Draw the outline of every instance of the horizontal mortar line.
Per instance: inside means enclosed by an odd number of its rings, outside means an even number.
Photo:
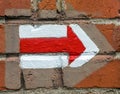
[[[0,19],[5,19],[5,16],[0,16]]]
[[[77,16],[73,17],[61,17],[63,18],[59,17],[57,17],[55,18],[54,16],[54,19],[61,19],[59,18],[64,19],[120,19],[120,17],[108,18],[104,18],[100,17],[96,18],[92,18],[88,16],[83,17],[83,16],[78,17]],[[12,15],[14,16],[10,16],[4,15],[6,16],[0,16],[0,18],[4,18],[8,19],[13,18],[13,19],[20,18],[30,19],[27,17],[32,17],[30,16],[26,16],[22,15],[20,16],[16,16]],[[42,18],[38,17],[38,19],[48,19],[46,16],[46,18]],[[58,15],[62,15],[60,14],[58,13]],[[53,19],[53,18],[49,18],[49,19]]]
[[[17,94],[15,93],[19,94],[17,93],[21,92],[19,93],[23,92],[23,94],[28,94],[29,91],[30,93],[31,94],[31,92],[37,92],[38,94],[39,91],[43,91],[47,93],[48,92],[52,93],[50,92],[52,91],[54,93],[58,92],[63,93],[64,91],[64,94],[68,94],[68,92],[72,93],[70,92],[77,92],[75,91],[79,92],[83,92],[83,93],[84,94],[84,92],[87,92],[91,90],[91,91],[95,92],[93,91],[100,91],[107,92],[112,90],[112,91],[116,93],[114,94],[119,94],[120,90],[120,89],[116,88],[96,88],[98,87],[94,88],[73,88],[62,86],[64,87],[60,87],[56,89],[54,88],[48,88],[50,89],[43,87],[45,88],[41,88],[39,87],[34,89],[30,89],[26,90],[27,89],[23,88],[16,90],[12,90],[0,91],[1,94]]]
[[[68,54],[49,54],[51,53],[47,54],[32,54],[30,53],[26,54],[28,53],[23,54],[19,53],[21,54],[0,54],[0,60],[6,58],[11,57],[15,57],[13,56],[18,57],[22,55],[44,55],[49,56],[47,55],[51,56],[62,55],[60,56],[64,55],[69,56]],[[113,56],[115,60],[118,59],[116,60],[120,60],[120,52],[117,52],[113,54],[98,54],[95,56],[100,55],[102,56],[103,55],[109,55]]]
[[[14,56],[12,55],[17,56],[20,54],[18,53],[0,53],[0,56],[11,56],[9,55]]]
[[[5,16],[5,18],[4,16],[5,20],[11,20],[14,19],[12,20],[17,19],[30,19],[31,16]]]
[[[120,19],[119,17],[111,18],[97,18],[83,17],[68,17],[58,18],[60,17],[56,18],[58,17],[54,18],[40,18],[39,16],[38,20],[53,20],[51,19],[60,20],[83,20],[81,19],[86,20],[91,20],[89,19],[96,20],[115,20],[118,19],[116,20]],[[8,20],[21,19],[30,19],[31,16],[0,16],[0,18]],[[32,19],[31,18],[31,20],[32,20]]]
[[[40,18],[39,16],[38,20],[51,20],[52,19],[59,20],[57,19],[62,20],[83,20],[81,19],[86,20],[91,20],[89,19],[95,20],[93,19],[98,20],[113,20],[120,19],[120,17],[108,18],[96,18],[86,17],[88,16],[84,17],[80,16],[82,17],[67,17],[59,18],[61,17],[51,18]],[[5,16],[7,15],[3,16],[0,16],[0,19],[12,20],[17,19],[30,19],[31,16],[13,16],[15,15],[11,16]],[[59,15],[60,15],[60,14],[59,13]],[[32,20],[32,19],[31,18],[31,20]]]
[[[29,19],[11,19],[5,20],[6,24],[25,24],[23,23],[28,24],[26,23],[31,24],[43,24],[44,21],[44,24],[49,23],[56,23],[61,24],[62,22],[67,23],[77,23],[81,22],[90,23],[90,22],[94,24],[111,24],[120,25],[120,18],[108,19],[104,19],[100,18],[96,19],[98,18],[94,18],[90,19],[43,19],[34,21]]]
[[[107,19],[104,19],[101,18],[97,19],[90,19],[90,23],[91,22],[94,24],[111,24],[120,25],[120,18]]]

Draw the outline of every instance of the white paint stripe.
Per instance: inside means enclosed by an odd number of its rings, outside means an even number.
[[[24,55],[20,56],[20,67],[23,69],[40,69],[55,68],[63,68],[68,66],[68,58],[70,58],[66,55],[56,55],[58,56],[54,55],[56,56],[41,55]],[[93,57],[95,56],[92,54],[85,54],[85,53],[81,56],[80,57],[82,58],[78,58],[76,61],[77,66],[75,67],[80,67],[81,66],[87,62]],[[71,66],[69,67],[74,67],[74,66],[69,65]]]
[[[88,36],[82,29],[79,25],[75,24],[71,24],[70,26],[73,30],[74,32],[82,42],[84,45],[86,49],[84,52],[85,53],[83,53],[76,59],[70,64],[70,67],[79,67],[86,63],[96,55],[99,51],[99,49],[96,45]]]
[[[23,69],[39,69],[39,68],[43,69],[48,68],[59,68],[64,67],[68,65],[68,56],[66,55],[57,55],[53,56],[43,55],[21,55],[20,58],[20,67]]]
[[[36,26],[28,25],[20,25],[19,28],[19,32],[20,38],[33,38],[48,37],[54,37],[58,38],[63,37],[67,37],[67,26],[65,25],[54,25],[48,24],[50,25],[39,25],[41,26],[35,25]]]

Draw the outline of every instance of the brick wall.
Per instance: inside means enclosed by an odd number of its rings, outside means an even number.
[[[103,88],[120,88],[120,54],[120,25],[119,21],[120,13],[120,0],[14,0],[14,2],[11,0],[0,0],[0,90],[18,90],[22,88],[26,89],[41,88],[39,87],[48,88],[56,88],[60,87],[75,88],[94,88],[98,87]]]

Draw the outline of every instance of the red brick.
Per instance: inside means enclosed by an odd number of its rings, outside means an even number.
[[[40,9],[39,14],[39,18],[46,18],[44,19],[49,18],[56,18],[57,17],[57,13],[56,10],[57,12],[56,5],[56,0],[41,0],[43,1],[39,2],[39,6],[38,4],[39,8],[39,11]]]
[[[5,60],[0,60],[0,90],[4,90],[5,88]]]
[[[42,0],[39,4],[39,8],[42,10],[52,10],[56,9],[56,0]]]
[[[116,47],[117,51],[120,51],[120,26],[119,26],[115,28],[113,34],[113,38],[114,44]]]
[[[4,16],[5,7],[5,3],[4,0],[0,0],[0,16]]]
[[[5,3],[6,7],[5,8],[5,15],[10,16],[30,16],[31,14],[31,1],[29,0],[14,0],[14,2],[11,0],[7,0]]]
[[[107,65],[93,73],[85,79],[76,85],[74,86],[78,88],[83,87],[105,87],[116,88],[120,88],[120,74],[119,76],[120,72],[120,66],[119,68],[120,64],[120,60],[114,60],[116,61],[112,61],[107,64]]]
[[[106,38],[108,41],[116,51],[120,51],[120,34],[119,36],[120,32],[120,27],[118,26],[113,25],[115,24],[100,24],[96,25],[97,27]]]
[[[82,23],[84,24],[80,24],[80,26],[90,38],[91,40],[92,38],[92,40],[97,46],[100,50],[99,53],[103,53],[101,54],[106,53],[110,53],[115,51],[115,50],[106,38],[103,34],[101,34],[100,30],[97,29],[96,26],[90,23],[86,24]]]
[[[11,1],[13,0],[7,0],[6,3],[6,9],[10,9],[14,8],[19,9],[29,9],[31,7],[31,3],[30,0],[17,0]]]
[[[118,0],[64,0],[66,1],[67,9],[68,10],[72,10],[77,11],[86,15],[87,16],[94,18],[110,18],[119,17],[120,15],[119,16],[120,12],[119,14],[120,6],[120,1]],[[72,17],[74,17],[73,15]]]
[[[113,56],[107,55],[98,55],[96,56],[90,60],[91,61],[85,63],[85,64],[80,67],[74,68],[69,67],[63,68],[63,76],[64,86],[68,87],[72,87],[79,88],[83,86],[84,84],[81,86],[81,82],[92,74],[96,71],[100,69],[106,65],[107,64],[111,62],[112,60],[113,62]],[[100,85],[95,83],[99,88],[100,86]],[[95,74],[94,78],[98,77],[96,75]],[[101,78],[100,76],[97,78]],[[91,82],[92,84],[92,81]],[[99,81],[98,82],[99,84]]]
[[[5,37],[4,26],[2,25],[0,25],[0,53],[4,53],[5,51]]]

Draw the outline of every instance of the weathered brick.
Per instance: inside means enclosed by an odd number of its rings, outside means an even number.
[[[19,30],[18,25],[5,25],[6,41],[6,53],[18,53],[19,51]]]
[[[100,50],[99,53],[110,53],[115,51],[115,50],[112,46],[107,39],[105,35],[101,34],[101,31],[100,33],[99,29],[96,28],[95,25],[91,24],[86,24],[82,23],[84,24],[80,24],[80,26],[90,38],[91,40],[92,38],[92,40],[97,46]]]
[[[29,9],[6,9],[5,12],[6,15],[9,16],[31,16],[31,10]]]
[[[5,51],[5,36],[4,25],[0,25],[0,53],[4,53]]]
[[[73,68],[67,67],[63,69],[63,76],[64,86],[69,87],[73,87],[80,88],[80,86],[81,82],[89,76],[96,71],[100,69],[110,62],[112,62],[113,58],[112,56],[106,55],[97,55],[88,62],[82,66],[81,67]],[[94,84],[98,86],[96,87],[100,87],[100,86],[99,84]],[[83,87],[85,87],[85,86],[83,83]],[[106,87],[110,87],[108,86],[106,85]],[[93,77],[96,78],[96,76]],[[97,77],[100,78],[100,77],[101,76]],[[100,83],[100,81],[97,82]],[[103,77],[102,79],[104,79]]]
[[[23,69],[23,73],[25,82],[25,85],[26,89],[36,88],[41,87],[52,88],[50,87],[55,88],[62,86],[61,70],[62,69]],[[50,63],[49,61],[48,63]]]
[[[89,76],[87,77],[79,83],[76,85],[74,86],[78,88],[82,87],[86,88],[87,87],[100,87],[115,88],[119,88],[120,87],[120,83],[119,78],[120,80],[120,74],[119,76],[120,72],[120,66],[119,68],[120,64],[120,60],[115,60],[110,62],[100,69],[94,72]]]
[[[114,44],[116,47],[117,51],[120,51],[120,26],[119,26],[115,28],[113,34],[113,38]]]
[[[14,2],[10,0],[7,0],[6,4],[7,6],[5,7],[9,8],[13,9],[11,8],[22,9],[29,9],[31,5],[29,4],[31,4],[30,1],[31,0],[14,0]]]
[[[55,10],[56,8],[56,0],[41,0],[43,1],[39,2],[39,9],[44,10]]]
[[[120,32],[120,26],[116,26],[113,24],[98,24],[96,25],[97,27],[106,38],[108,41],[116,51],[120,51],[120,37],[119,32],[120,34],[119,30]]]
[[[4,14],[5,10],[5,4],[4,0],[0,0],[0,16],[4,16],[5,12]]]
[[[56,18],[57,16],[56,2],[56,0],[41,0],[43,1],[39,2],[39,6],[38,4],[39,10],[39,18]]]
[[[38,13],[40,13],[39,18],[44,18],[42,19],[51,18],[57,18],[57,14],[55,10],[42,10]]]
[[[14,0],[14,2],[10,0],[7,0],[5,3],[6,7],[5,8],[5,15],[10,16],[30,16],[31,14],[31,1],[29,0]]]
[[[4,90],[5,88],[5,59],[0,58],[0,90]]]
[[[79,15],[82,14],[89,17],[96,18],[110,18],[119,17],[120,3],[120,1],[118,0],[103,0],[105,1],[101,0],[65,0],[67,8],[66,11],[66,15],[69,16],[73,17],[74,18],[77,16],[77,17],[81,16]],[[68,11],[76,11],[81,14],[76,15],[76,16],[72,16],[73,14]]]
[[[21,85],[21,70],[19,66],[19,58],[14,56],[10,57],[9,56],[6,60],[6,65],[5,78],[5,85],[7,89],[20,89]]]

